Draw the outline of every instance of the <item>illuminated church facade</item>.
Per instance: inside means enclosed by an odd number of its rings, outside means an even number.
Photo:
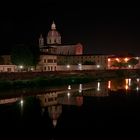
[[[55,23],[53,22],[51,26],[51,30],[48,33],[46,39],[42,36],[42,34],[40,35],[39,40],[39,45],[41,52],[44,52],[50,54],[65,55],[82,55],[83,53],[83,47],[81,43],[73,44],[75,45],[70,44],[68,45],[62,44],[61,37],[60,33],[57,31]]]

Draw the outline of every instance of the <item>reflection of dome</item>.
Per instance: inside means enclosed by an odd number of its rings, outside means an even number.
[[[48,107],[48,111],[49,115],[52,120],[53,126],[56,127],[57,123],[57,119],[58,119],[62,112],[62,106],[61,105],[58,105],[54,106],[50,106]]]
[[[53,125],[55,128],[57,124],[57,120],[53,120]]]

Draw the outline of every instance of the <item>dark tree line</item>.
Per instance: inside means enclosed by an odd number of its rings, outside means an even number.
[[[29,68],[32,66],[34,66],[34,68],[37,64],[39,60],[39,53],[40,55],[39,47],[34,45],[30,45],[18,44],[19,45],[15,45],[12,49],[11,54],[11,59],[12,63],[18,66],[22,65],[23,66],[28,69]]]

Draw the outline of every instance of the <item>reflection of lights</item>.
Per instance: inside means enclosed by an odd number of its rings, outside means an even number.
[[[100,91],[100,82],[98,82],[97,85],[97,91]]]
[[[82,84],[79,84],[79,93],[83,92],[82,91]]]
[[[139,87],[136,87],[137,92],[139,89]]]
[[[70,96],[70,92],[68,92],[67,94],[68,98]]]
[[[24,102],[22,98],[20,101],[21,108],[22,107]]]
[[[70,68],[70,65],[65,66],[68,68]]]
[[[111,81],[108,81],[108,87],[110,90],[111,86]]]
[[[131,86],[131,79],[128,79],[128,85]]]
[[[128,90],[128,85],[125,85],[125,89]]]
[[[68,89],[70,90],[71,89],[71,85],[68,85]]]
[[[138,83],[140,80],[139,78],[135,79],[137,80]]]
[[[129,79],[125,79],[125,89],[128,90]]]
[[[125,82],[127,86],[128,84],[128,79],[125,79]]]
[[[82,64],[80,62],[78,65],[79,70],[82,70]]]
[[[116,60],[117,61],[119,62],[120,61],[117,57]]]

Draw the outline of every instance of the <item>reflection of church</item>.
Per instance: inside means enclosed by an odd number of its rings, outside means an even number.
[[[48,33],[46,40],[43,38],[42,34],[40,35],[39,42],[39,46],[41,51],[49,54],[54,54],[69,55],[82,55],[83,53],[83,48],[82,44],[79,43],[74,45],[67,45],[61,44],[61,37],[60,33],[56,30],[56,26],[54,22],[53,22],[51,26],[51,30]]]

